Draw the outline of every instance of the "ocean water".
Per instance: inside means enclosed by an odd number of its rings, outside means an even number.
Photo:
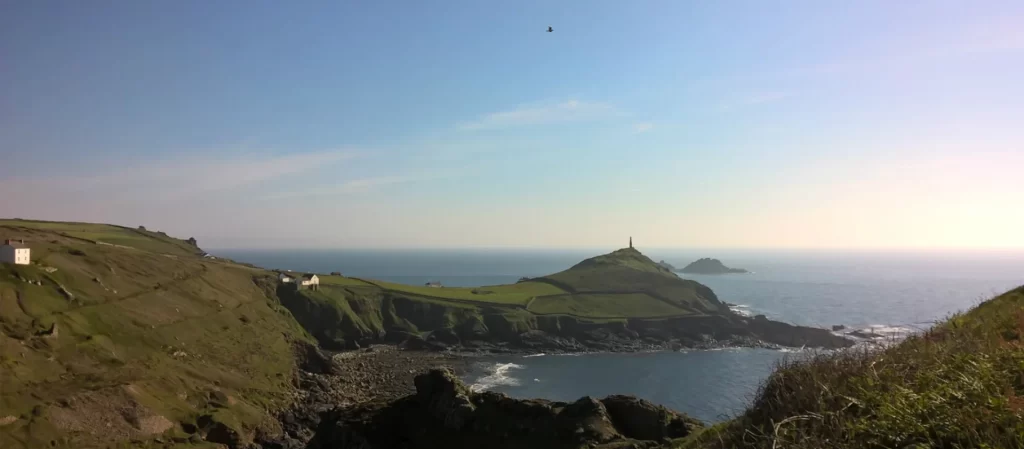
[[[679,275],[709,285],[721,300],[738,305],[733,310],[797,324],[825,327],[842,324],[850,330],[870,329],[881,335],[900,335],[927,327],[953,312],[968,309],[982,300],[1024,283],[1024,254],[1007,252],[973,252],[869,253],[640,249],[653,260],[665,260],[679,268],[700,257],[717,257],[727,265],[753,271],[742,275]],[[476,361],[466,380],[475,388],[499,391],[518,397],[540,397],[555,400],[573,400],[585,395],[632,394],[660,403],[711,423],[739,413],[750,401],[758,385],[782,357],[800,357],[800,352],[756,349],[727,349],[723,350],[627,354],[599,354],[484,357]],[[344,274],[414,284],[436,281],[452,286],[478,286],[514,282],[522,276],[537,276],[559,271],[605,250],[538,251],[534,250],[308,251],[214,250],[213,254],[266,267],[319,272],[340,271]]]

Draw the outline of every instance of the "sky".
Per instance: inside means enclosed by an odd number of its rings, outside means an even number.
[[[862,249],[1024,249],[1024,1],[900,1],[537,1],[351,2],[203,1],[0,1],[0,217],[116,223],[196,237],[203,248],[603,248],[632,236],[639,247]]]

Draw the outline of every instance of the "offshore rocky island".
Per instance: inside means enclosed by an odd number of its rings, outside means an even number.
[[[470,391],[457,379],[467,353],[621,351],[728,346],[799,346],[842,349],[853,343],[828,331],[735,314],[705,285],[680,278],[631,247],[588,259],[564,271],[507,285],[469,288],[406,285],[318,273],[315,288],[282,281],[281,273],[207,255],[194,239],[180,240],[139,227],[0,219],[0,239],[17,239],[31,250],[31,263],[0,266],[0,447],[210,447],[217,444],[232,448],[543,447],[773,447],[782,439],[805,441],[805,447],[858,447],[863,433],[883,428],[897,443],[941,436],[924,416],[916,416],[914,429],[898,428],[906,411],[882,407],[893,396],[865,386],[905,381],[904,391],[913,391],[974,379],[970,385],[998,398],[1016,390],[1015,378],[960,369],[949,379],[937,368],[907,377],[903,364],[924,354],[915,338],[887,350],[900,354],[838,352],[801,364],[783,366],[767,382],[749,412],[734,420],[712,427],[649,402],[625,396],[562,402],[512,399],[502,394]],[[1017,289],[927,334],[928,348],[950,347],[921,363],[946,363],[944,353],[959,360],[998,350],[999,360],[1013,360],[1012,343],[987,349],[967,344],[984,335],[1019,341],[1002,323],[1000,309],[1019,308],[1024,292]],[[963,395],[956,405],[1014,422],[1012,404]],[[941,425],[975,426],[964,438],[983,438],[989,430],[983,423],[947,419]],[[829,420],[793,423],[792,416],[831,416]],[[933,397],[967,390],[954,385]],[[840,425],[851,429],[841,437],[832,436]],[[780,423],[802,429],[794,437]],[[932,407],[954,406],[938,400]]]

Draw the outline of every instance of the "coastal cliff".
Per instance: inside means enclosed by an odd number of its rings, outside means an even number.
[[[363,281],[340,284],[323,284],[315,291],[282,284],[276,294],[302,325],[329,349],[353,349],[376,343],[395,343],[411,349],[445,349],[492,352],[550,352],[625,351],[732,346],[801,346],[831,348],[851,346],[853,342],[823,329],[794,326],[761,318],[749,318],[732,312],[707,286],[691,280],[684,280],[630,247],[580,262],[567,270],[515,285],[520,289],[545,287],[545,294],[513,302],[514,297],[501,296],[503,286],[478,288],[497,292],[490,295],[467,295],[475,299],[458,299],[470,289],[427,289]]]

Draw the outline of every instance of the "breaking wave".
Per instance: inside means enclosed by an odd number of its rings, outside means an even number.
[[[748,305],[729,305],[729,309],[733,312],[740,315],[744,316],[749,317],[753,316],[753,314],[750,310]]]
[[[471,391],[478,392],[488,390],[500,386],[520,386],[520,380],[510,375],[511,370],[524,368],[523,366],[513,363],[495,363],[489,364],[485,369],[486,374],[476,380],[470,387]]]

